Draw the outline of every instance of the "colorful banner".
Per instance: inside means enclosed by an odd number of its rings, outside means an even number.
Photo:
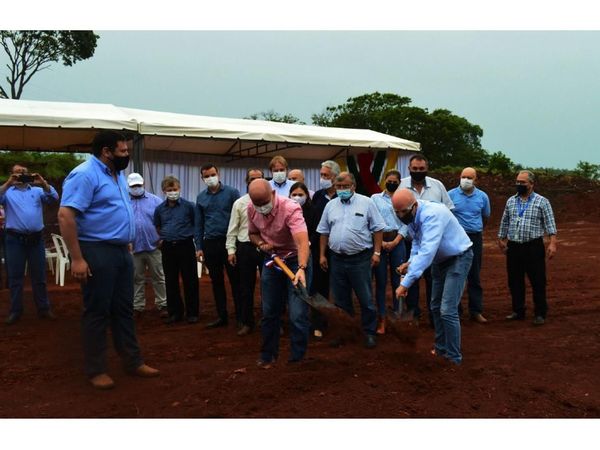
[[[397,168],[399,154],[398,150],[381,151],[362,153],[354,156],[350,156],[339,158],[335,161],[339,164],[342,171],[348,171],[352,173],[356,179],[356,191],[362,194],[370,196],[370,195],[381,192],[385,187],[385,173],[390,170]]]

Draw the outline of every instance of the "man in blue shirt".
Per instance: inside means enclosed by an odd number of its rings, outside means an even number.
[[[446,206],[424,200],[417,200],[413,192],[407,189],[399,189],[394,195],[392,200],[395,212],[402,222],[406,224],[413,240],[410,259],[398,268],[398,272],[406,274],[396,292],[397,297],[405,297],[410,287],[418,281],[424,271],[431,265],[432,285],[431,311],[433,319],[435,334],[435,354],[459,365],[462,360],[460,345],[460,322],[458,314],[458,306],[473,257],[471,241],[452,213]]]
[[[278,155],[273,157],[269,164],[269,168],[272,174],[272,180],[269,182],[277,195],[287,198],[289,198],[290,187],[294,184],[294,181],[288,180],[287,176],[288,168],[287,160],[282,156]]]
[[[145,308],[145,274],[147,269],[151,276],[155,300],[155,306],[159,310],[161,317],[167,317],[167,312],[165,280],[161,258],[161,253],[157,246],[160,239],[153,221],[155,208],[163,202],[159,197],[144,190],[144,178],[139,173],[131,173],[127,179],[135,224],[135,239],[132,245],[134,264],[134,311],[137,316],[141,316]]]
[[[27,167],[20,165],[15,165],[9,178],[0,188],[0,205],[4,206],[6,218],[5,239],[6,262],[10,292],[10,311],[5,323],[9,325],[16,323],[21,317],[23,310],[23,286],[26,262],[28,264],[33,290],[33,298],[40,317],[54,319],[54,315],[51,311],[46,289],[45,252],[43,233],[43,204],[50,204],[58,201],[58,195],[56,191],[40,174],[36,173],[29,175]]]
[[[86,373],[93,387],[100,389],[114,388],[114,381],[107,373],[106,348],[107,328],[111,328],[114,345],[124,364],[126,371],[141,377],[153,377],[159,375],[159,371],[144,364],[136,336],[133,314],[133,260],[127,245],[134,241],[135,225],[125,178],[122,171],[129,164],[129,154],[125,137],[120,133],[112,131],[101,131],[95,137],[92,144],[93,157],[73,169],[66,178],[63,185],[63,195],[58,215],[60,229],[71,256],[71,272],[73,277],[81,283],[84,303],[82,327]]]
[[[239,329],[243,326],[241,308],[238,300],[239,296],[239,272],[237,268],[229,264],[226,246],[226,237],[233,204],[240,196],[239,191],[222,183],[219,179],[219,173],[216,165],[208,163],[201,167],[201,175],[203,180],[207,185],[207,189],[203,191],[197,196],[196,205],[197,212],[195,241],[197,249],[196,253],[198,260],[205,259],[211,280],[218,318],[206,326],[210,328],[223,327],[228,325],[228,316],[226,304],[226,294],[224,280],[224,271],[226,270],[233,294],[237,325]]]
[[[382,245],[382,234],[385,227],[385,222],[374,203],[370,198],[355,192],[356,183],[353,174],[343,171],[336,179],[335,183],[337,198],[327,203],[317,229],[320,234],[320,264],[323,270],[330,270],[330,282],[336,305],[353,315],[352,290],[355,292],[360,304],[362,325],[365,336],[365,347],[373,349],[376,345],[376,335],[377,314],[372,298],[371,269],[379,264]],[[328,247],[332,253],[329,262],[325,251]]]
[[[452,211],[473,243],[473,262],[467,280],[470,319],[480,323],[486,323],[487,319],[482,315],[483,292],[480,280],[480,274],[482,259],[482,233],[490,215],[490,202],[486,193],[478,189],[475,185],[477,178],[476,170],[468,166],[462,171],[459,186],[449,191],[449,195],[455,207]],[[459,302],[459,315],[462,315],[462,307]]]

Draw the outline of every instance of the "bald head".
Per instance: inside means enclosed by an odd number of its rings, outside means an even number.
[[[273,191],[271,186],[267,180],[263,179],[255,179],[250,183],[248,192],[251,199],[254,205],[258,206],[262,206],[266,204],[271,200]]]
[[[393,207],[396,212],[401,212],[405,210],[411,206],[416,202],[416,198],[413,192],[408,189],[405,188],[396,190],[392,198],[392,203]]]
[[[293,169],[288,172],[288,180],[290,180],[296,182],[300,182],[304,183],[305,182],[305,178],[303,173],[302,170],[298,169]]]
[[[461,178],[468,178],[472,180],[476,180],[477,176],[476,170],[475,169],[470,167],[465,167],[461,173]]]

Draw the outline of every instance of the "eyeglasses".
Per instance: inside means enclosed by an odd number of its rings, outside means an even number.
[[[400,213],[403,217],[403,215],[411,211],[415,204],[414,202],[413,204],[412,204],[406,208],[401,210],[395,210],[396,215],[400,217]]]
[[[338,189],[351,189],[353,185],[351,184],[335,184],[335,188]]]

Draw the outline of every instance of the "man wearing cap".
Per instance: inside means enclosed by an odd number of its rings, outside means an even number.
[[[135,238],[131,246],[134,263],[134,311],[136,316],[141,316],[145,308],[145,274],[147,269],[151,275],[156,307],[163,317],[168,317],[166,298],[165,278],[162,266],[161,252],[157,247],[160,239],[153,222],[155,209],[163,202],[159,197],[144,190],[144,178],[139,173],[131,173],[127,178],[131,203],[135,222]]]

